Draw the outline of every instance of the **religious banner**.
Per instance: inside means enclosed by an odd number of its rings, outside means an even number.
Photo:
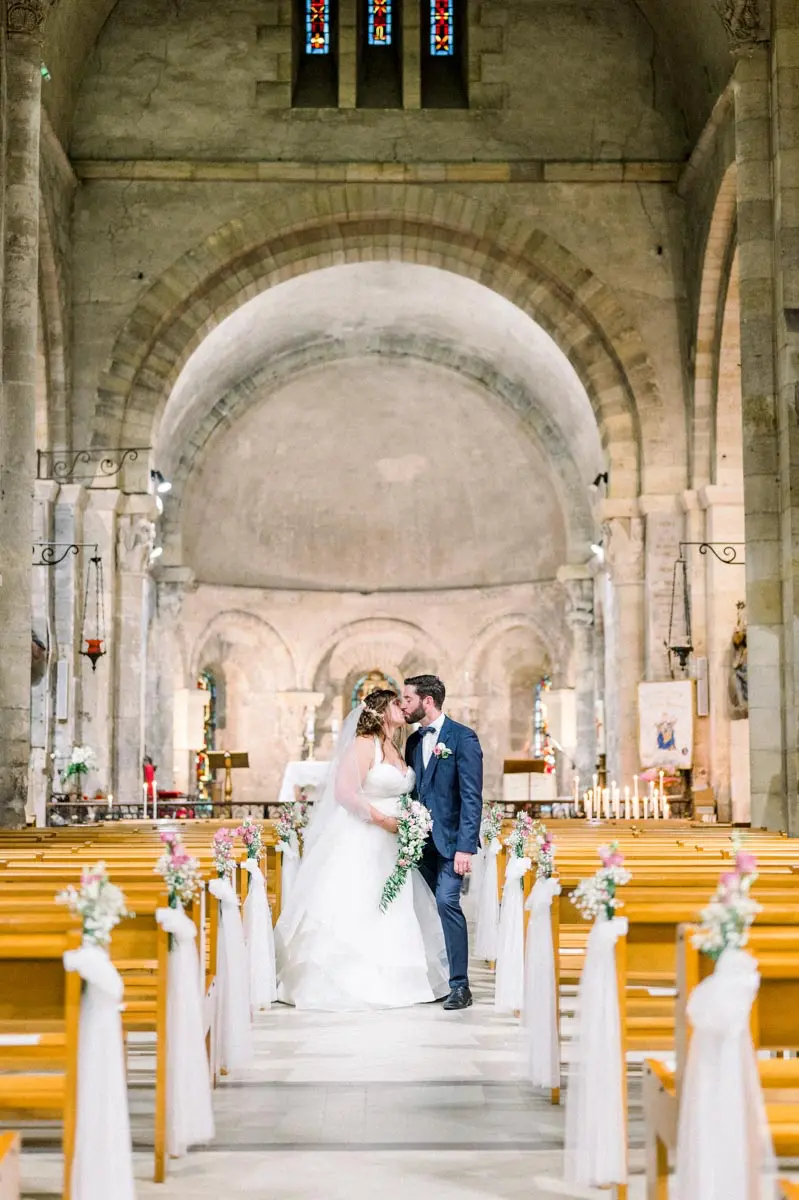
[[[639,749],[642,768],[675,769],[685,770],[692,767],[693,747],[693,710],[694,706],[693,683],[690,679],[689,680],[639,683]]]

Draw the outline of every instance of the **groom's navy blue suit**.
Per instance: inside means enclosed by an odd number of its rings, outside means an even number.
[[[425,769],[423,758],[423,735],[418,731],[410,736],[405,757],[414,768],[417,780],[414,795],[430,810],[433,820],[432,833],[426,844],[419,870],[435,895],[442,922],[450,970],[450,987],[454,989],[468,985],[468,938],[466,921],[461,909],[460,896],[463,879],[453,871],[456,851],[475,855],[478,848],[482,812],[483,756],[477,735],[469,728],[446,717],[438,735],[428,734],[434,743],[442,743],[452,754],[445,755],[432,754]]]

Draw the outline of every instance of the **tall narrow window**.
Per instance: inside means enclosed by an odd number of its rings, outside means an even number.
[[[400,13],[400,0],[358,0],[358,74],[357,101],[358,107],[379,108],[402,108],[402,75]]]
[[[466,38],[467,31],[466,0],[422,0],[422,20],[421,41],[422,67],[421,78],[422,106],[426,108],[468,108]]]
[[[336,107],[338,103],[338,27],[337,0],[295,0],[296,12],[295,23],[293,105],[300,107]]]
[[[215,778],[209,767],[208,753],[215,749],[217,717],[217,690],[215,678],[211,671],[203,670],[196,680],[197,689],[205,694],[203,728],[204,746],[195,753],[195,783],[198,800],[200,804],[211,801],[211,787]]]

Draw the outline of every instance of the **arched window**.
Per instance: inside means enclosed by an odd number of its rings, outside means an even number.
[[[402,78],[402,39],[400,23],[401,8],[399,0],[359,0],[357,37],[358,43],[357,106],[363,108],[401,108],[403,103]]]
[[[214,778],[209,768],[208,753],[216,748],[217,708],[217,687],[215,677],[211,671],[204,669],[197,678],[197,688],[205,693],[203,728],[204,741],[203,748],[197,752],[195,759],[195,782],[198,800],[211,802],[211,788]]]
[[[547,764],[547,771],[552,773],[555,769],[555,750],[550,736],[547,713],[546,695],[551,689],[551,677],[543,677],[536,686],[534,703],[533,724],[532,757],[538,759],[544,759]]]
[[[422,0],[421,45],[421,99],[423,108],[455,108],[468,107],[466,39],[467,34],[466,0]]]
[[[295,0],[295,41],[293,103],[295,107],[337,107],[338,101],[338,0]]]

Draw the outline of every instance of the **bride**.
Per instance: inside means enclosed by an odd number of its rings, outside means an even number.
[[[413,789],[414,775],[396,747],[406,720],[395,693],[383,689],[369,695],[344,723],[336,755],[306,834],[304,856],[288,902],[275,928],[280,1000],[301,1009],[340,1010],[399,1007],[433,1001],[449,993],[447,960],[441,924],[433,894],[415,869],[384,913],[379,907],[383,886],[396,865],[397,800]]]

